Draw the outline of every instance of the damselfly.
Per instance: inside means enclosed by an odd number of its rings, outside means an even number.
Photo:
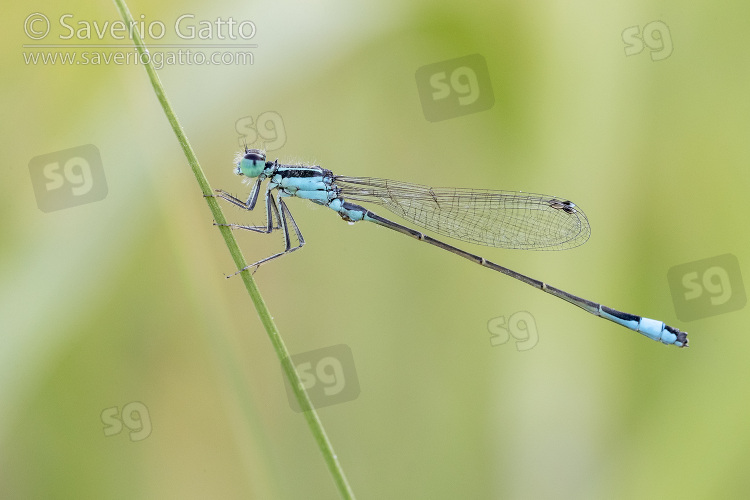
[[[659,321],[619,311],[579,297],[499,265],[378,215],[352,201],[374,203],[417,225],[442,235],[464,241],[493,247],[541,250],[557,250],[573,248],[584,243],[590,235],[590,227],[586,216],[574,203],[557,197],[531,193],[453,188],[437,188],[377,178],[339,176],[319,166],[287,165],[269,161],[261,150],[247,149],[237,157],[234,172],[249,179],[257,178],[247,200],[243,201],[222,190],[217,190],[217,196],[245,210],[254,210],[262,182],[268,178],[265,194],[266,224],[260,227],[228,223],[228,227],[268,234],[275,230],[282,230],[285,241],[285,250],[258,261],[240,270],[236,274],[302,248],[305,241],[283,198],[299,197],[330,208],[348,222],[369,221],[420,240],[516,279],[579,307],[594,315],[607,319],[657,341],[682,347],[688,347],[687,333]],[[289,231],[291,225],[299,244],[293,247]],[[272,193],[278,190],[278,200]]]

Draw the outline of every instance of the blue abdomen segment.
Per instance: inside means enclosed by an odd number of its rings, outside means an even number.
[[[345,220],[352,222],[364,220],[367,210],[363,207],[350,203],[344,201],[340,198],[335,198],[328,205],[331,209],[339,213],[340,216]]]
[[[665,344],[673,344],[682,347],[687,344],[686,337],[684,333],[678,330],[675,332],[661,321],[621,312],[604,306],[599,306],[599,316],[638,332],[647,337]]]

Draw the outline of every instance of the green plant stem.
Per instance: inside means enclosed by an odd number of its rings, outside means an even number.
[[[354,495],[317,413],[312,405],[290,358],[289,353],[254,280],[250,272],[246,269],[240,275],[253,302],[263,325],[281,362],[284,371],[290,382],[296,398],[342,497],[348,499],[353,499]],[[227,246],[237,268],[242,270],[247,265],[231,230],[225,226],[227,222],[204,173],[190,144],[168,100],[161,82],[148,56],[148,52],[138,31],[133,29],[133,41],[138,51],[158,99],[174,131]],[[134,21],[128,8],[123,0],[113,0],[127,26],[132,26]]]

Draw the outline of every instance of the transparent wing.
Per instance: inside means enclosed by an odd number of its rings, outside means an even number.
[[[378,204],[406,220],[442,235],[487,246],[518,249],[553,250],[569,249],[583,244],[590,237],[590,226],[584,213],[573,203],[557,197],[532,193],[455,188],[437,188],[377,178],[335,176],[334,181],[340,190],[340,194],[345,200]]]

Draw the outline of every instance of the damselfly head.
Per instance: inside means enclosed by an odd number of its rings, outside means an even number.
[[[266,155],[262,150],[245,148],[244,156],[242,153],[238,154],[234,171],[238,175],[242,175],[253,178],[259,176],[266,166]]]

